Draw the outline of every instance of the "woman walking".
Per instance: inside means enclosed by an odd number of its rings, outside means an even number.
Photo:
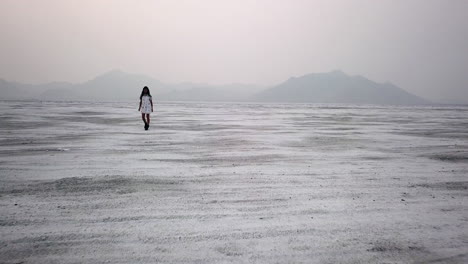
[[[140,100],[139,107],[138,111],[141,111],[142,117],[142,119],[145,125],[144,126],[145,130],[148,130],[150,122],[150,113],[153,112],[153,106],[152,97],[150,93],[149,88],[145,86],[142,91],[140,96]]]

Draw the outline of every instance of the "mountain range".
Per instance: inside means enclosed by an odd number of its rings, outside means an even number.
[[[363,104],[388,104],[403,105],[428,104],[429,102],[398,87],[390,83],[377,83],[360,76],[349,76],[341,71],[334,71],[326,73],[315,73],[306,75],[299,77],[292,77],[286,81],[280,84],[255,95],[255,98],[262,101],[278,101],[280,98],[282,102],[323,103],[340,103]]]
[[[255,85],[243,84],[214,85],[195,83],[168,84],[144,75],[126,73],[119,70],[113,70],[86,82],[75,84],[63,82],[58,82],[36,85],[11,82],[0,79],[0,99],[7,100],[23,100],[27,99],[44,100],[122,101],[138,100],[142,87],[148,86],[156,101],[235,101],[244,102],[248,101],[265,102],[333,103],[372,104],[386,104],[401,105],[428,104],[429,102],[390,83],[378,83],[367,79],[361,76],[350,76],[340,71],[335,71],[324,73],[315,73],[297,77],[292,77],[277,85],[267,88]]]

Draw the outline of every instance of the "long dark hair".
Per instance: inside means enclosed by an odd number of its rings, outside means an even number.
[[[148,96],[151,97],[152,97],[150,93],[150,91],[148,87],[146,86],[144,87],[143,87],[140,97],[140,101],[142,98],[144,94],[145,96],[145,90],[146,88],[148,92],[147,93]]]

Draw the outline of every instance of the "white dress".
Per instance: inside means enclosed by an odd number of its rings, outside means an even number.
[[[150,100],[153,98],[147,95],[143,95],[141,101],[141,113],[148,114],[152,113],[151,112],[151,104]]]

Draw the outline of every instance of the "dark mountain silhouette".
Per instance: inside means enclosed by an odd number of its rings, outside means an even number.
[[[398,87],[390,83],[377,83],[369,80],[361,76],[349,76],[340,71],[334,71],[326,73],[315,73],[306,75],[299,77],[293,77],[282,83],[259,93],[254,96],[255,100],[259,101],[280,102],[326,103],[341,103],[364,104],[392,104],[401,105],[426,104],[430,102],[409,93]]]

